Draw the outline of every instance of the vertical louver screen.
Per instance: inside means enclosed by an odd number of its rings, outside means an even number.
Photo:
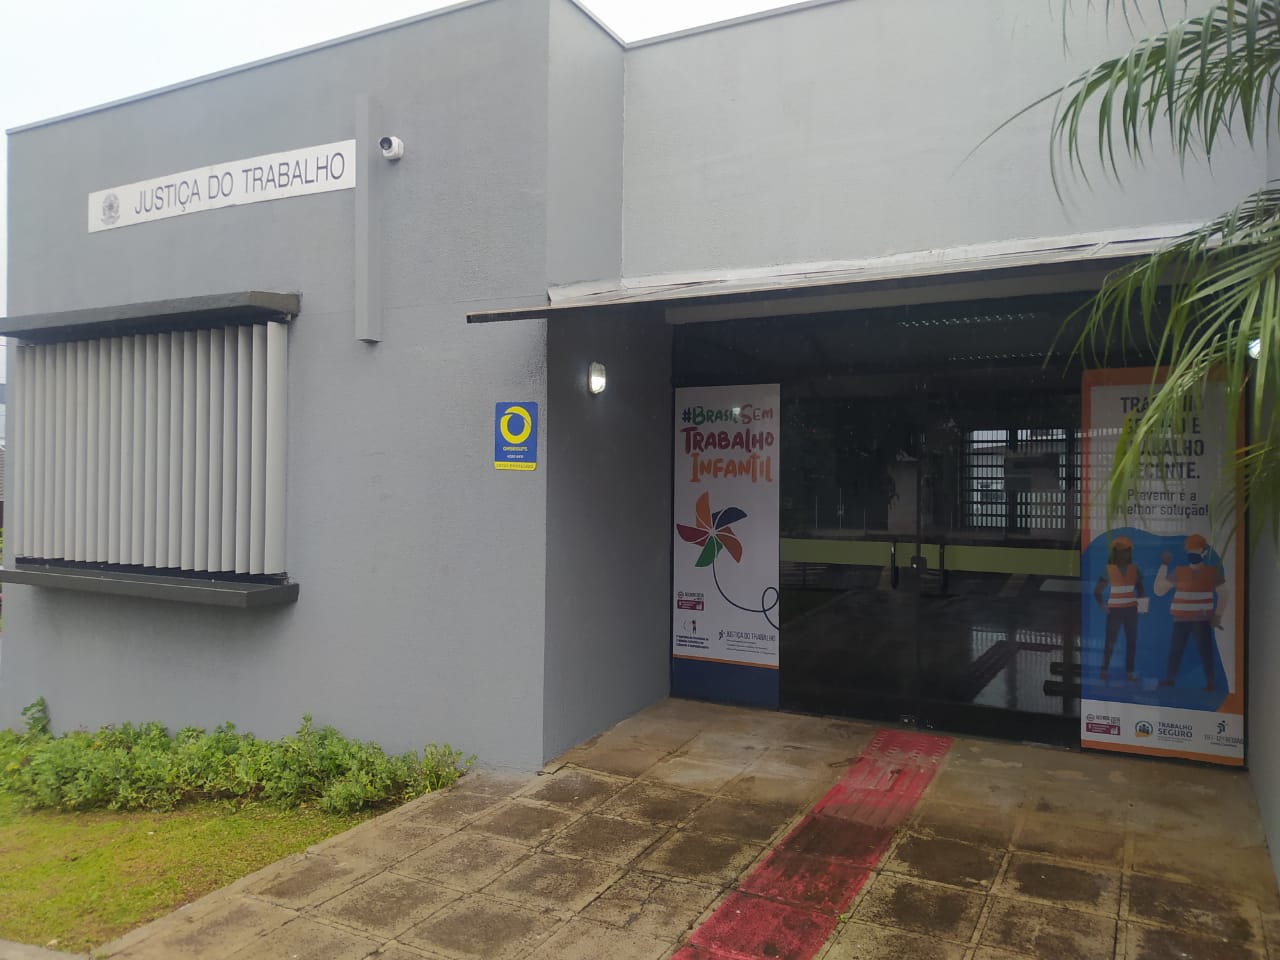
[[[11,368],[10,412],[11,516],[7,531],[18,558],[226,574],[284,574],[287,323],[271,323],[17,346]]]

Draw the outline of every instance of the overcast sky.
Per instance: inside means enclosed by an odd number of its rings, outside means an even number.
[[[90,107],[453,4],[437,0],[346,0],[220,0],[216,4],[189,0],[0,0],[0,130]],[[768,0],[591,0],[586,4],[623,40],[635,40],[786,5]],[[0,229],[0,315],[5,314],[7,239]],[[7,156],[0,153],[0,224],[6,224]],[[0,341],[0,378],[3,374],[3,345]]]

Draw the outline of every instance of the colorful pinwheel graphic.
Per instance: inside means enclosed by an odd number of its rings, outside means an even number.
[[[736,562],[741,562],[743,550],[741,542],[729,525],[746,518],[747,514],[739,507],[727,507],[712,514],[710,508],[709,493],[705,492],[698,499],[695,506],[695,526],[691,527],[683,524],[677,524],[677,530],[681,538],[687,542],[703,547],[694,566],[699,567],[711,566],[721,551],[727,551]]]

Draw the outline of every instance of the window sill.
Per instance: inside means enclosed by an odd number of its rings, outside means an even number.
[[[135,597],[201,605],[237,608],[247,608],[273,606],[296,602],[300,585],[294,582],[279,584],[247,583],[64,568],[37,564],[21,564],[15,568],[0,569],[0,583],[12,583],[109,595]]]

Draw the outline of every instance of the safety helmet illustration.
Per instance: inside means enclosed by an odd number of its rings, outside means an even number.
[[[1184,543],[1184,547],[1187,553],[1203,553],[1209,546],[1208,542],[1201,534],[1192,534],[1187,537]]]

